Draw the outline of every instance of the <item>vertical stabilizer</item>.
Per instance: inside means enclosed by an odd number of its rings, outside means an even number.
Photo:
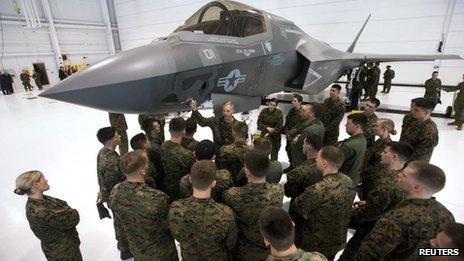
[[[369,20],[371,16],[371,14],[369,14],[369,15],[365,21],[362,27],[358,33],[356,37],[352,43],[346,51],[346,52],[351,53],[352,53],[359,38],[366,25]]]

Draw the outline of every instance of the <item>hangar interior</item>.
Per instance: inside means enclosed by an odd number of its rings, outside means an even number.
[[[39,241],[31,232],[24,211],[25,198],[13,194],[15,177],[24,171],[36,169],[42,171],[48,179],[51,188],[48,194],[65,200],[80,213],[80,222],[77,227],[81,241],[81,249],[84,260],[119,260],[112,220],[99,220],[95,205],[98,188],[96,172],[96,156],[101,146],[95,138],[96,130],[109,125],[107,112],[38,97],[39,91],[32,80],[33,92],[25,92],[18,77],[22,71],[40,70],[45,90],[59,82],[58,68],[81,70],[113,54],[150,43],[154,39],[168,35],[181,25],[195,12],[209,1],[198,0],[0,0],[1,50],[1,70],[13,76],[14,95],[0,95],[0,109],[3,113],[0,125],[2,172],[0,179],[0,195],[3,200],[0,204],[0,241],[0,260],[44,260]],[[357,0],[244,0],[243,3],[291,20],[309,35],[343,51],[350,45],[368,15],[372,15],[353,52],[392,54],[457,54],[464,57],[464,0],[385,0],[379,1]],[[387,64],[391,65],[396,74],[390,94],[378,94],[382,108],[407,112],[411,98],[423,96],[424,88],[419,86],[437,69],[444,85],[454,86],[461,82],[464,70],[464,60],[440,60],[432,62],[394,62],[380,64],[383,73]],[[440,142],[434,151],[431,163],[441,167],[447,175],[447,187],[436,196],[453,214],[457,222],[464,222],[464,206],[461,189],[464,185],[459,162],[464,154],[464,134],[447,125],[451,119],[439,117],[434,119],[438,126]],[[455,98],[454,93],[442,93],[442,104],[436,107],[435,113],[444,114]],[[136,114],[127,114],[129,138],[140,132]],[[246,119],[252,133],[256,131],[256,121],[259,109],[247,115],[236,114],[237,119]],[[379,116],[393,119],[400,134],[402,114],[381,112]],[[195,136],[197,140],[212,139],[211,130],[199,127]],[[340,139],[348,138],[344,126],[346,115],[340,126]],[[283,145],[278,156],[281,162],[288,161]],[[289,109],[290,104],[282,103],[278,105],[285,114]],[[320,96],[328,97],[327,88]],[[212,111],[205,111],[203,115],[212,115]],[[166,127],[165,131],[167,140],[170,134]],[[399,134],[392,139],[399,140]]]

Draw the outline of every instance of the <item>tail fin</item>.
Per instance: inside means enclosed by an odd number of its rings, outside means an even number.
[[[359,38],[367,23],[371,16],[371,14],[369,14],[369,15],[365,21],[362,27],[358,33],[356,37],[352,43],[349,47],[346,52],[351,53],[352,53]]]

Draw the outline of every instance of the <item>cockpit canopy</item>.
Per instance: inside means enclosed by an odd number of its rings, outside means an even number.
[[[224,2],[218,2],[214,1],[204,6],[186,21],[185,24],[176,29],[175,32],[184,31],[190,31],[196,33],[211,35],[216,35],[238,37],[245,37],[266,32],[266,27],[263,14],[259,11],[248,6],[235,2],[230,1]]]

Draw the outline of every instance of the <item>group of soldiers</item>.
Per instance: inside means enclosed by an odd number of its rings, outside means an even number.
[[[303,104],[302,95],[294,94],[292,101],[292,108],[285,117],[277,107],[278,101],[272,98],[258,116],[259,136],[254,138],[251,145],[247,144],[248,128],[247,124],[234,118],[234,105],[230,101],[223,104],[222,116],[202,117],[195,100],[190,102],[192,113],[190,119],[172,118],[168,124],[170,139],[165,141],[164,132],[166,121],[163,115],[138,115],[142,132],[128,140],[124,114],[110,114],[111,127],[100,128],[97,133],[97,139],[103,146],[97,156],[97,174],[100,191],[98,197],[99,203],[106,203],[112,212],[118,249],[122,260],[133,257],[137,260],[178,260],[175,239],[180,243],[180,255],[185,260],[333,260],[338,252],[344,249],[341,260],[398,260],[416,258],[418,247],[457,248],[463,253],[462,237],[464,225],[455,222],[452,214],[432,196],[445,187],[445,173],[438,167],[428,163],[438,142],[438,128],[430,116],[436,105],[435,100],[420,97],[412,100],[409,113],[404,116],[399,142],[393,142],[391,135],[397,134],[392,119],[380,118],[375,113],[381,102],[372,97],[367,101],[364,112],[348,114],[345,126],[349,138],[338,141],[340,125],[345,113],[345,107],[340,98],[341,85],[333,84],[329,96],[322,104]],[[78,235],[75,227],[79,221],[79,214],[63,201],[44,195],[49,188],[44,175],[37,171],[23,173],[17,178],[15,193],[29,195],[26,212],[32,230],[42,242],[43,251],[49,260],[81,260]],[[291,166],[283,170],[278,158],[282,134],[286,137],[286,150]],[[198,125],[211,128],[213,140],[195,141],[194,136]],[[288,213],[282,209],[284,195],[291,198]],[[348,227],[357,230],[352,238],[346,243]],[[288,178],[284,186],[279,183],[284,172]],[[356,194],[361,201],[354,202]]]
[[[22,84],[25,89],[26,93],[28,91],[32,91],[33,89],[33,87],[30,82],[30,79],[33,78],[38,89],[42,91],[43,87],[41,79],[41,76],[35,69],[34,72],[32,76],[30,75],[28,71],[23,71],[20,75],[20,79]]]

